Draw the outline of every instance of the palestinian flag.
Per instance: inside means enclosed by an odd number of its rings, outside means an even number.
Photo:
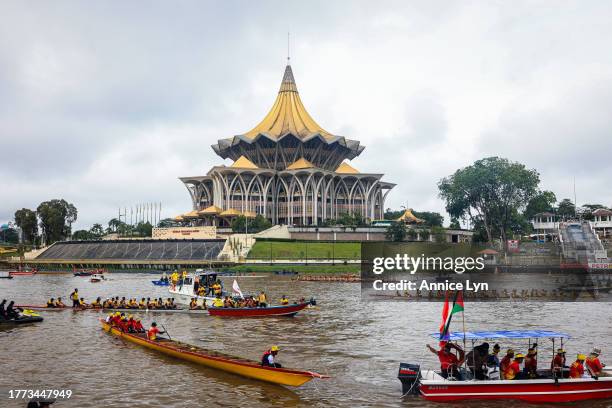
[[[463,295],[462,291],[456,291],[454,296],[452,308],[449,307],[449,298],[447,293],[445,298],[445,302],[442,313],[442,323],[440,326],[440,335],[441,347],[445,342],[444,338],[450,333],[450,325],[452,317],[455,314],[464,311],[464,306]]]

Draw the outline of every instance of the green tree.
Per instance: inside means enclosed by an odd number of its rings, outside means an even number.
[[[37,217],[35,212],[29,209],[23,208],[20,210],[16,211],[14,216],[15,220],[15,224],[21,229],[22,233],[22,238],[24,242],[33,243],[35,242],[38,235],[38,222]]]
[[[417,232],[416,229],[412,228],[408,228],[406,232],[408,239],[413,241],[416,240],[417,236]]]
[[[104,230],[101,224],[96,223],[90,228],[89,232],[92,239],[97,239],[101,238],[104,234]]]
[[[151,223],[149,222],[139,222],[134,229],[134,232],[139,236],[144,237],[148,237],[152,236],[152,231],[153,227]],[[131,232],[131,228],[127,229],[126,228],[126,232]]]
[[[167,218],[159,221],[157,227],[162,228],[176,227],[178,224],[177,222],[172,219],[168,218]]]
[[[574,204],[571,200],[566,198],[562,200],[559,204],[557,208],[557,215],[565,220],[575,218],[576,214],[576,208]]]
[[[452,229],[457,230],[461,229],[461,226],[458,218],[454,217],[452,217],[451,220],[449,227],[449,229]]]
[[[434,241],[438,243],[442,243],[447,242],[447,238],[446,231],[443,227],[439,226],[433,226],[431,230],[432,236],[433,234]]]
[[[554,193],[550,191],[542,191],[531,199],[528,203],[525,210],[523,214],[527,220],[531,220],[534,216],[536,214],[544,212],[554,212],[554,205],[556,201],[556,197]]]
[[[594,211],[598,209],[606,209],[606,207],[600,204],[584,204],[578,209],[578,213],[579,213],[581,218],[589,221],[593,221],[594,219],[593,211]]]
[[[385,236],[388,241],[399,242],[404,241],[406,234],[406,225],[402,222],[394,222],[387,227],[386,231]]]
[[[76,230],[72,235],[72,239],[75,240],[92,240],[92,234],[87,230]]]
[[[425,225],[432,227],[436,226],[441,227],[443,226],[444,218],[442,215],[436,212],[421,212],[413,211],[413,213],[416,217],[421,219],[425,221]]]
[[[237,217],[233,219],[231,223],[231,227],[233,232],[242,233],[248,232],[249,233],[256,233],[262,231],[271,227],[271,222],[260,214],[259,214],[254,218],[248,218],[242,215]]]
[[[419,235],[421,240],[424,241],[428,241],[431,235],[429,229],[423,229],[419,229],[418,231],[418,235]]]
[[[453,175],[443,178],[438,184],[440,196],[446,203],[446,210],[452,217],[461,218],[469,218],[474,225],[478,220],[482,221],[486,234],[488,243],[494,240],[494,230],[498,230],[505,245],[507,241],[507,232],[514,211],[523,210],[532,199],[540,193],[538,189],[539,181],[539,175],[536,170],[529,170],[522,164],[497,157],[489,157],[477,161],[467,167],[457,170]]]
[[[118,232],[118,231],[124,223],[118,219],[116,218],[112,218],[110,221],[109,219],[107,231],[109,233],[114,233]]]
[[[12,224],[9,224],[0,229],[0,241],[11,244],[18,244],[19,242],[19,236],[18,231],[14,228]]]
[[[77,209],[71,204],[62,199],[54,199],[41,203],[37,208],[37,213],[42,231],[45,236],[47,245],[63,239],[70,236],[71,225],[77,218]]]
[[[386,220],[395,220],[399,218],[403,213],[405,211],[401,210],[392,210],[391,208],[387,208],[385,211],[383,218]]]

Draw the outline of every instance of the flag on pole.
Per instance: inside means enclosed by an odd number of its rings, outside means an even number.
[[[450,332],[450,325],[453,315],[460,312],[464,312],[464,304],[462,291],[456,291],[453,302],[452,308],[449,307],[449,303],[448,294],[446,295],[445,300],[445,304],[443,308],[442,317],[442,323],[440,327],[440,341],[441,346],[445,343],[444,339]]]
[[[236,280],[237,279],[234,279],[232,287],[233,292],[237,294],[241,297],[244,297]]]

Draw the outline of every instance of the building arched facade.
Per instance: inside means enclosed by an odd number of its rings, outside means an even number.
[[[381,181],[383,174],[361,173],[346,162],[360,154],[364,148],[359,142],[331,134],[320,127],[309,115],[301,102],[290,65],[287,65],[277,99],[267,116],[252,130],[244,134],[221,140],[211,147],[220,157],[235,160],[231,166],[215,166],[204,176],[180,178],[189,191],[193,204],[193,211],[178,217],[182,220],[203,224],[223,225],[233,217],[243,214],[250,217],[260,214],[275,224],[300,225],[319,225],[326,220],[339,218],[343,213],[356,214],[370,220],[383,218],[385,199],[395,184]]]

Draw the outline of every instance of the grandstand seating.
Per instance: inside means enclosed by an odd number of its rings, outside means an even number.
[[[72,241],[56,242],[35,259],[50,259],[73,260],[91,259],[102,260],[108,259],[133,260],[215,260],[223,247],[226,240],[139,240],[78,241]]]

